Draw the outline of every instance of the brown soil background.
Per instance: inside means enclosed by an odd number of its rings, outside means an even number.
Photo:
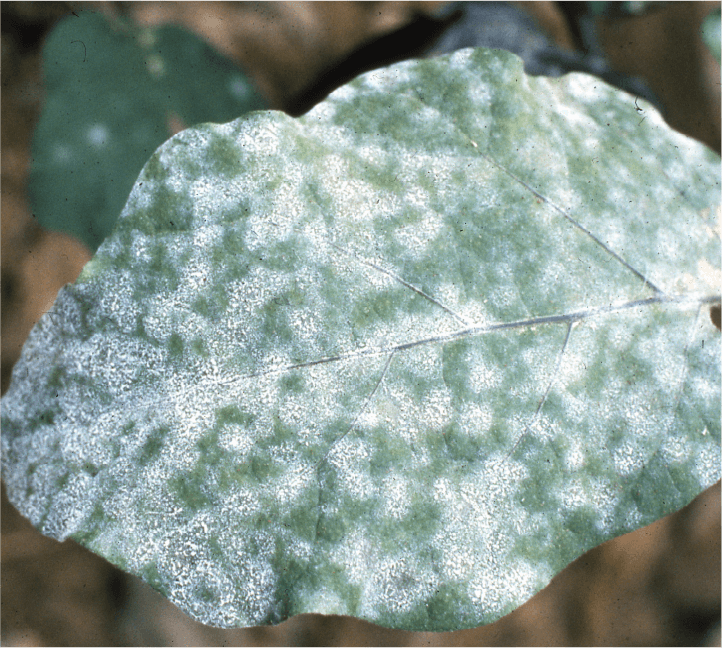
[[[720,486],[718,482],[681,511],[643,529],[604,544],[578,559],[524,606],[492,625],[476,629],[442,634],[393,631],[347,617],[301,615],[275,627],[223,631],[195,623],[145,585],[70,541],[60,544],[41,535],[15,511],[2,493],[0,639],[4,645],[700,645],[720,645]],[[241,3],[2,2],[1,184],[2,236],[2,390],[7,389],[12,368],[28,332],[53,301],[60,286],[73,281],[91,254],[82,244],[68,236],[41,229],[30,216],[25,188],[30,161],[30,141],[43,99],[39,52],[43,37],[58,19],[75,9],[92,7],[108,13],[125,11],[141,24],[178,23],[197,33],[247,70],[274,108],[289,108],[292,98],[360,46],[405,25],[443,2]],[[670,125],[720,151],[720,68],[701,43],[698,30],[703,18],[720,4],[714,2],[668,3],[646,16],[598,21],[602,43],[615,69],[643,77],[667,106]],[[575,39],[564,14],[556,2],[521,3],[564,48],[574,48]]]

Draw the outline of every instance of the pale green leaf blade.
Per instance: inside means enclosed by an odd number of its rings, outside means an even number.
[[[197,619],[224,627],[273,623],[302,612],[350,614],[392,627],[445,631],[492,622],[522,604],[573,559],[606,539],[631,531],[683,506],[720,477],[720,342],[708,309],[719,302],[719,157],[668,128],[654,110],[584,74],[552,80],[525,76],[519,58],[480,48],[433,60],[408,62],[360,77],[298,120],[274,111],[185,131],[166,143],[147,163],[115,228],[74,285],[65,288],[28,340],[3,403],[2,462],[10,499],[42,532],[57,538],[71,537],[144,579]]]

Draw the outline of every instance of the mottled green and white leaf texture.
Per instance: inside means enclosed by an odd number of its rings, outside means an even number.
[[[273,623],[302,612],[351,614],[390,627],[432,630],[466,628],[494,621],[526,601],[572,560],[607,539],[641,527],[683,506],[720,477],[720,338],[708,312],[719,300],[719,157],[668,128],[655,110],[589,76],[574,74],[558,79],[526,77],[519,58],[481,48],[427,61],[411,61],[361,76],[299,119],[271,111],[184,131],[164,144],[145,166],[112,235],[31,334],[3,403],[2,463],[10,499],[44,534],[72,538],[148,582],[182,609],[205,623],[226,627]]]

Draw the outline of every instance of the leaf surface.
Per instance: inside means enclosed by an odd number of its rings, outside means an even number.
[[[164,144],[146,164],[112,233],[73,286],[66,287],[28,340],[3,403],[2,463],[10,499],[44,534],[77,540],[150,584],[204,623],[227,627],[274,623],[301,612],[355,615],[389,627],[442,631],[490,623],[523,603],[577,556],[606,540],[643,526],[683,506],[720,476],[720,339],[708,312],[719,300],[719,157],[670,129],[650,106],[641,117],[632,98],[585,74],[553,79],[526,77],[520,59],[501,51],[477,49],[425,61],[408,62],[361,76],[298,120],[272,111],[185,131]]]

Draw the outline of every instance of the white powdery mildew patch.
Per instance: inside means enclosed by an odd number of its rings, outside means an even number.
[[[432,431],[441,430],[451,421],[454,413],[451,402],[451,394],[449,389],[445,388],[436,388],[427,392],[424,398],[420,400],[414,398],[414,406],[411,415],[413,420],[420,428]]]
[[[546,563],[531,563],[527,561],[520,560],[505,570],[494,569],[494,564],[490,562],[477,569],[476,574],[470,578],[469,587],[472,601],[478,605],[482,605],[487,612],[498,615],[516,605],[517,601],[527,599],[533,593],[549,582],[554,572]]]
[[[595,525],[601,532],[610,532],[617,521],[617,509],[620,499],[620,493],[616,484],[608,479],[599,477],[587,479],[586,483],[586,487],[589,500],[589,504],[595,512],[596,517]]]
[[[568,347],[563,354],[561,362],[556,375],[555,383],[560,386],[569,386],[582,382],[587,375],[588,367],[591,363],[588,351],[586,351],[589,347],[582,343],[578,349],[572,350]],[[575,326],[570,334],[576,338],[579,330],[579,326]]]
[[[351,497],[357,500],[368,499],[377,495],[378,485],[374,483],[368,471],[368,461],[372,454],[372,449],[368,449],[368,444],[361,439],[345,436],[332,446],[325,457],[325,461],[337,471],[339,488],[347,493]]]
[[[253,415],[253,420],[248,428],[248,432],[256,441],[272,429],[273,416],[277,414],[278,408],[280,387],[277,373],[270,373],[266,375],[240,377],[223,383],[224,398],[219,407],[228,404],[240,406],[243,411]]]
[[[444,523],[434,539],[434,545],[443,557],[441,577],[445,580],[458,581],[469,581],[472,600],[475,604],[485,603],[485,610],[498,610],[509,600],[505,572],[509,562],[508,553],[512,548],[513,538],[529,524],[524,510],[514,511],[513,501],[517,486],[526,477],[526,469],[520,464],[499,457],[485,461],[468,478],[456,483],[442,477],[436,480],[433,489],[434,499],[442,504]],[[515,528],[514,533],[508,533],[509,524]],[[523,600],[526,589],[517,600]],[[466,557],[460,561],[459,556]]]
[[[424,215],[431,212],[433,218],[438,221],[433,227],[440,230],[446,226],[444,214],[452,211],[459,198],[458,194],[450,188],[454,183],[453,174],[465,174],[469,179],[469,192],[473,186],[469,171],[470,164],[460,165],[459,160],[443,153],[431,157],[414,148],[408,147],[398,151],[397,171],[393,178],[404,185],[402,190],[403,204],[399,208],[408,213]],[[422,256],[411,247],[406,250],[418,256]],[[474,167],[478,166],[478,161],[473,160]]]
[[[184,303],[188,304],[192,303],[193,299],[211,283],[213,279],[213,267],[207,258],[196,253],[181,270],[180,277],[179,299]],[[193,242],[197,249],[202,250],[207,242],[211,242],[216,238],[211,232],[202,230],[195,230],[193,238]]]
[[[586,463],[586,455],[582,441],[578,436],[573,436],[568,439],[569,444],[564,457],[566,465],[568,471],[573,472],[580,470]]]
[[[722,285],[722,272],[720,268],[716,268],[705,259],[697,261],[696,265],[697,273],[701,279],[701,290],[705,293],[712,293],[716,287]],[[694,277],[690,282],[687,277],[688,272],[683,275],[684,286],[697,286],[697,281]]]
[[[78,413],[77,398],[88,394],[88,384],[96,386],[116,399],[129,392],[144,360],[149,360],[149,369],[160,366],[164,359],[162,352],[150,353],[142,344],[125,344],[126,335],[111,334],[93,335],[79,348],[71,346],[71,350],[80,355],[80,362],[73,362],[66,367],[74,377],[72,381],[57,392],[56,396],[58,405],[72,416]],[[76,382],[81,375],[87,384]]]
[[[689,442],[673,436],[667,438],[660,448],[659,451],[665,459],[665,463],[669,464],[680,463],[685,463],[693,454],[694,448]]]
[[[370,142],[359,145],[354,148],[354,153],[357,155],[359,159],[372,165],[376,168],[381,168],[391,160],[395,165],[396,159],[391,157],[388,150],[382,146]]]
[[[204,176],[193,181],[188,189],[188,194],[191,199],[193,220],[192,225],[194,234],[215,223],[220,216],[228,212],[237,205],[239,196],[232,192],[228,183],[220,184],[216,178]]]
[[[568,171],[566,164],[561,156],[553,155],[553,147],[550,151],[551,143],[547,138],[536,133],[527,137],[522,137],[520,140],[518,154],[518,161],[525,166],[531,167],[538,165],[543,168],[546,178],[555,178],[558,176],[564,177]],[[537,189],[542,189],[542,193],[546,193],[544,188],[548,181],[543,179],[541,185],[536,185]],[[541,118],[539,121],[539,127],[543,129],[545,119]]]
[[[347,86],[342,86],[324,101],[318,104],[305,114],[305,118],[311,132],[315,131],[317,128],[322,129],[326,128],[329,124],[333,122],[338,110],[338,106],[336,93],[349,87]]]
[[[565,427],[555,418],[549,417],[543,410],[531,419],[526,428],[526,433],[543,442],[549,442],[566,432]]]
[[[410,501],[409,485],[403,474],[399,474],[395,472],[386,476],[381,484],[380,491],[380,498],[383,503],[383,514],[398,520],[402,519],[408,510],[410,505]]]
[[[178,469],[193,465],[199,456],[197,443],[206,431],[212,428],[214,422],[213,405],[208,402],[211,397],[204,389],[197,389],[195,384],[191,389],[173,389],[164,394],[163,401],[155,406],[158,413],[152,412],[158,417],[152,423],[148,433],[162,422],[168,421],[172,423],[173,441],[172,445],[164,444],[160,451],[160,459],[167,461],[166,468]],[[149,469],[153,469],[154,464],[150,464]]]
[[[244,154],[250,156],[255,154],[260,158],[276,157],[283,152],[283,137],[281,127],[273,113],[257,113],[252,120],[242,121],[236,135],[236,144],[240,147]]]
[[[569,269],[568,264],[559,260],[547,260],[542,266],[539,274],[534,277],[535,282],[538,287],[538,293],[537,298],[543,302],[546,293],[555,291],[561,283],[567,282],[569,278]]]
[[[719,361],[722,341],[718,333],[715,333],[715,329],[708,315],[709,311],[704,306],[699,312],[694,327],[690,332],[688,347],[698,358],[697,362],[709,368],[714,367]],[[698,375],[687,375],[686,379],[690,384],[694,394],[698,394],[702,399],[704,408],[718,409],[720,396],[719,383],[719,373],[715,380],[709,380],[710,372],[705,372],[708,376],[707,380]]]
[[[669,178],[674,180],[678,179],[683,182],[688,182],[689,174],[689,169],[698,166],[700,154],[703,145],[691,138],[682,136],[678,133],[667,134],[674,138],[675,158],[671,159],[667,158],[665,165],[665,173]],[[668,132],[662,119],[661,116],[655,115],[657,119],[659,126]]]
[[[287,242],[294,232],[301,217],[305,212],[305,205],[298,191],[298,187],[296,183],[301,178],[294,178],[293,173],[289,171],[289,176],[284,184],[275,191],[266,209],[253,211],[248,219],[244,242],[249,250],[262,250],[271,248],[277,244]]]
[[[131,267],[139,266],[143,267],[152,261],[151,250],[154,242],[152,238],[137,230],[130,231],[130,246],[129,253],[131,260]],[[113,256],[117,255],[121,251],[118,249],[113,251],[111,246],[105,249]],[[120,275],[129,274],[132,278],[132,272],[126,271],[119,269],[118,274]],[[138,194],[146,198],[148,197],[144,194]],[[112,237],[105,241],[113,241]]]
[[[531,327],[531,331],[538,332],[539,343],[526,347],[520,354],[521,362],[528,373],[530,385],[540,386],[543,391],[551,383],[556,383],[556,361],[561,350],[561,338],[558,346],[550,344],[548,338],[549,328],[541,327],[535,331],[535,327]],[[528,385],[516,385],[527,389]]]
[[[400,548],[396,555],[390,556],[383,554],[376,545],[370,542],[368,534],[361,530],[354,530],[349,533],[330,551],[329,562],[340,565],[345,569],[349,584],[357,586],[361,590],[360,605],[355,614],[368,618],[378,618],[379,614],[397,613],[411,610],[428,599],[438,583],[438,577],[429,565],[422,564],[415,556],[413,550]]]
[[[404,194],[410,208],[415,207],[422,212],[422,213],[428,209],[429,199],[429,193],[424,187],[410,187],[408,192]],[[443,223],[439,223],[437,213],[436,218],[433,219],[432,224],[436,226],[443,225]],[[410,228],[406,227],[407,233]],[[398,229],[396,233],[398,236]]]
[[[609,430],[605,427],[605,418],[608,414],[605,409],[609,396],[606,395],[602,398],[582,392],[577,396],[573,395],[568,392],[559,392],[562,408],[562,420],[573,422],[573,427],[570,423],[564,431],[565,436],[590,448],[607,448]],[[597,460],[611,461],[606,449],[601,455],[596,456]]]
[[[494,322],[495,318],[491,315],[487,306],[488,302],[486,298],[481,300],[472,298],[462,298],[460,295],[458,309],[453,309],[465,318],[469,320],[470,324],[474,326],[487,326]]]
[[[436,584],[437,577],[428,565],[424,565],[409,551],[396,556],[379,557],[376,567],[370,580],[365,583],[363,600],[360,607],[363,615],[377,617],[381,614],[400,614],[410,611],[428,599]]]
[[[350,300],[360,298],[370,292],[386,290],[401,287],[394,275],[394,269],[381,257],[369,257],[355,253],[349,249],[345,249],[343,255],[335,257],[332,262],[334,268],[338,273],[339,278],[343,280],[345,291]]]
[[[590,100],[587,82],[581,84],[579,78],[571,78],[575,75],[566,75],[562,80],[542,78],[537,78],[533,80],[539,90],[544,90],[538,94],[543,102],[546,98],[546,110],[552,111],[561,117],[576,133],[597,133],[601,127],[586,111],[580,109],[579,104],[570,100],[570,95],[576,99],[586,101]]]
[[[437,238],[443,231],[445,227],[444,221],[441,215],[435,212],[429,213],[428,203],[424,203],[424,197],[427,201],[429,196],[425,197],[418,192],[414,196],[419,202],[417,206],[421,213],[426,214],[417,221],[410,223],[395,230],[393,236],[397,243],[405,248],[409,257],[413,259],[425,259],[429,253],[429,247],[435,244]]]
[[[363,180],[353,179],[353,174],[348,170],[346,162],[341,159],[337,162],[339,168],[329,170],[325,188],[334,204],[335,230],[339,240],[352,240],[357,234],[365,231],[367,225],[377,219],[382,220],[394,211],[394,202],[372,184]]]
[[[83,523],[91,512],[94,506],[94,496],[93,479],[88,473],[80,472],[68,476],[61,491],[54,496],[52,504],[47,510],[47,514],[42,525],[43,533],[60,541],[64,540],[71,534],[81,531],[83,527]]]
[[[455,51],[449,58],[447,62],[448,69],[458,74],[463,75],[469,74],[470,70],[477,67],[472,59],[475,55],[475,48],[468,47]],[[504,66],[497,60],[492,59],[488,61],[489,65],[488,69],[494,72],[498,72],[504,69]]]
[[[235,457],[237,461],[243,460],[254,446],[255,438],[246,427],[235,423],[226,423],[219,434],[218,443],[221,448],[226,452],[232,453]]]
[[[304,369],[304,390],[302,394],[287,394],[279,408],[279,414],[284,421],[288,421],[295,429],[308,428],[316,428],[319,423],[328,419],[339,420],[353,416],[343,404],[347,384],[354,384],[358,387],[368,380],[367,376],[369,372],[377,371],[379,360],[372,358],[356,358],[343,361],[342,366],[321,365]],[[359,402],[365,395],[357,395]]]
[[[402,372],[409,376],[418,376],[420,380],[434,380],[439,384],[443,384],[443,365],[442,361],[443,347],[439,345],[431,344],[427,345],[421,345],[415,348],[403,351],[394,357],[394,370],[400,373]]]
[[[316,106],[308,113],[315,119],[321,119],[317,116],[317,112],[324,104],[329,103],[333,105],[336,105],[354,101],[363,92],[355,85],[347,84],[333,91],[328,97],[326,101]]]
[[[494,288],[485,293],[484,303],[489,305],[495,313],[500,314],[503,320],[505,312],[513,307],[518,306],[521,302],[518,288],[510,279],[513,275],[513,269],[505,264],[499,264],[494,271],[498,278],[498,282],[494,282]]]
[[[8,495],[11,501],[23,501],[25,505],[24,514],[35,527],[41,528],[41,522],[46,513],[49,501],[55,493],[57,480],[62,478],[66,471],[62,465],[50,465],[38,464],[32,472],[26,469],[21,478],[8,482],[6,487]],[[13,448],[18,452],[23,450],[22,444],[18,444]]]
[[[257,315],[270,300],[280,297],[282,293],[290,288],[292,278],[290,273],[259,267],[253,267],[243,279],[227,284],[226,289],[229,301],[227,318],[232,331],[242,333],[251,328],[247,323],[249,320],[253,321],[253,316]]]
[[[205,125],[211,132],[221,137],[235,138],[239,127],[239,122],[244,118],[240,118],[237,120],[221,124],[217,123],[209,123]]]
[[[107,425],[109,421],[107,416],[100,419],[94,419],[89,417],[79,425],[80,421],[71,419],[67,421],[63,420],[58,422],[58,445],[65,462],[76,468],[86,465],[101,466],[108,464],[112,459],[112,449],[102,438],[103,425]]]
[[[335,545],[331,549],[329,555],[329,563],[337,564],[344,567],[348,579],[351,584],[363,587],[370,581],[375,568],[375,554],[377,553],[368,536],[363,529],[353,529],[348,533]]]
[[[251,623],[262,621],[271,607],[276,576],[270,564],[270,551],[262,549],[253,560],[245,556],[242,566],[228,560],[223,571],[218,569],[206,546],[198,543],[193,534],[186,531],[173,538],[170,546],[159,561],[158,571],[170,588],[169,599],[189,612],[193,617],[207,619],[209,623],[223,627],[236,622],[240,618],[248,618]],[[244,583],[245,593],[239,592],[239,583]],[[224,604],[222,609],[217,609],[221,600]],[[210,598],[202,598],[204,594],[211,594]],[[247,552],[242,545],[240,551]],[[255,546],[263,546],[260,541]]]
[[[718,405],[720,396],[719,383],[715,384],[714,382],[703,376],[696,375],[692,377],[687,377],[687,381],[690,386],[690,390],[703,404],[705,408],[714,407],[716,402]]]
[[[358,135],[353,128],[335,127],[328,123],[324,123],[319,128],[308,131],[307,135],[313,136],[318,146],[322,146],[326,150],[352,150],[358,142],[363,140]]]
[[[596,82],[597,80],[584,74],[576,73],[572,73],[564,76],[558,86],[563,88],[570,98],[574,98],[584,106],[586,104],[594,105],[599,103],[603,104],[610,94],[610,90],[608,86]]]
[[[133,218],[138,210],[145,211],[152,205],[157,190],[161,183],[147,175],[144,168],[132,188],[127,201],[118,218],[119,221],[129,218]],[[112,258],[117,258],[118,253],[121,249],[125,250],[125,243],[116,237],[108,236],[97,250],[103,253],[108,252]]]
[[[498,568],[493,559],[489,558],[480,563],[469,578],[469,591],[472,602],[478,606],[482,606],[486,613],[498,616],[512,608],[519,601],[527,599],[551,579],[553,572],[546,563],[531,563],[521,560],[513,563],[502,570]]]
[[[361,76],[358,81],[361,92],[367,90],[383,92],[397,91],[396,85],[405,84],[409,84],[413,83],[409,68],[413,68],[414,62],[410,61],[405,64],[400,65],[389,68],[385,68],[372,71]]]
[[[646,443],[642,439],[636,440],[626,439],[612,451],[612,457],[616,471],[620,476],[625,476],[638,471],[643,468],[650,454]]]
[[[309,487],[316,484],[316,475],[308,466],[296,463],[284,466],[283,474],[274,485],[275,492],[273,497],[280,505],[293,505]]]
[[[681,352],[687,345],[693,333],[690,327],[680,327],[675,330],[670,330],[673,326],[666,327],[664,332],[658,331],[645,339],[638,340],[639,357],[644,358],[653,369],[653,384],[649,384],[649,391],[654,390],[659,394],[658,398],[666,397],[668,401],[677,397],[683,379],[687,372],[686,359]],[[687,322],[692,323],[691,318]]]
[[[450,322],[454,327],[480,325],[486,323],[484,315],[480,315],[483,311],[483,307],[479,306],[478,301],[469,302],[467,299],[462,305],[461,300],[461,293],[459,288],[456,284],[448,282],[438,282],[434,288],[434,294],[430,296],[437,302],[447,309],[452,313],[453,322]]]
[[[614,217],[617,212],[628,213],[630,209],[630,193],[622,187],[615,184],[607,187],[605,197],[606,206],[610,215],[606,225],[597,224],[597,220],[602,219],[595,219],[595,227],[597,237],[610,249],[623,258],[635,259],[638,248],[638,242],[631,231]]]
[[[699,480],[699,483],[703,485],[710,485],[720,479],[720,474],[721,452],[719,444],[701,444],[695,449],[696,453],[694,465],[694,470]],[[705,427],[701,434],[703,437],[710,433]]]
[[[115,481],[117,485],[102,503],[103,510],[112,515],[119,515],[124,508],[131,510],[137,505],[133,501],[134,489],[139,485],[135,479],[130,479],[138,472],[135,464],[136,458],[143,440],[136,434],[129,434],[125,433],[118,441],[119,452],[107,469],[107,475],[110,482]]]
[[[280,404],[278,413],[281,421],[286,424],[294,428],[302,428],[310,426],[314,420],[318,420],[318,417],[321,413],[318,408],[318,404],[312,401],[309,408],[307,402],[308,394],[290,394],[285,396]]]
[[[335,592],[329,589],[316,589],[301,587],[299,589],[299,599],[304,602],[304,609],[311,609],[316,611],[320,614],[331,615],[347,615],[350,611],[348,607],[347,601]]]
[[[317,336],[323,331],[323,322],[316,308],[306,308],[302,309],[294,309],[289,316],[289,322],[293,331],[295,340],[303,343],[311,354],[320,354],[322,350],[317,343]]]
[[[318,446],[323,440],[323,433],[319,425],[312,424],[308,426],[300,427],[297,432],[297,442],[304,448],[313,448]]]
[[[470,436],[477,437],[482,437],[491,427],[494,417],[494,410],[489,403],[483,402],[472,402],[464,404],[458,412],[457,417],[457,421],[462,431]]]
[[[398,326],[391,320],[387,320],[375,319],[369,324],[360,329],[357,335],[358,340],[357,345],[362,348],[382,350],[389,350],[393,347],[402,344],[408,340],[408,333],[411,322],[407,322],[407,328],[400,332],[399,327],[404,325],[400,319],[413,320],[413,317],[397,318]],[[365,315],[370,313],[370,307],[365,307],[359,310]]]
[[[719,204],[712,208],[703,209],[700,215],[705,223],[705,226],[722,242],[722,204]]]
[[[262,511],[268,497],[267,490],[260,492],[255,488],[234,484],[229,487],[219,505],[219,518],[226,522],[225,528],[233,529],[235,525],[240,525],[247,519]],[[224,545],[232,546],[235,540],[231,531]]]
[[[178,326],[189,314],[188,304],[183,301],[177,291],[152,297],[145,300],[145,307],[146,313],[142,320],[145,331],[153,338],[164,343],[173,333],[187,333],[187,329]]]
[[[376,427],[381,425],[391,429],[395,428],[403,419],[403,411],[401,405],[406,400],[405,395],[396,390],[390,391],[386,384],[383,384],[378,391],[371,406],[360,412],[356,420],[356,426],[360,429],[371,430]]]
[[[591,498],[585,481],[581,478],[576,478],[566,482],[563,489],[558,493],[559,502],[567,510],[591,505]]]
[[[98,295],[96,305],[89,317],[91,325],[98,325],[100,320],[109,320],[115,323],[121,331],[127,335],[135,331],[137,317],[142,313],[141,306],[132,298],[135,287],[135,282],[130,271],[122,270],[110,277],[108,288]]]

